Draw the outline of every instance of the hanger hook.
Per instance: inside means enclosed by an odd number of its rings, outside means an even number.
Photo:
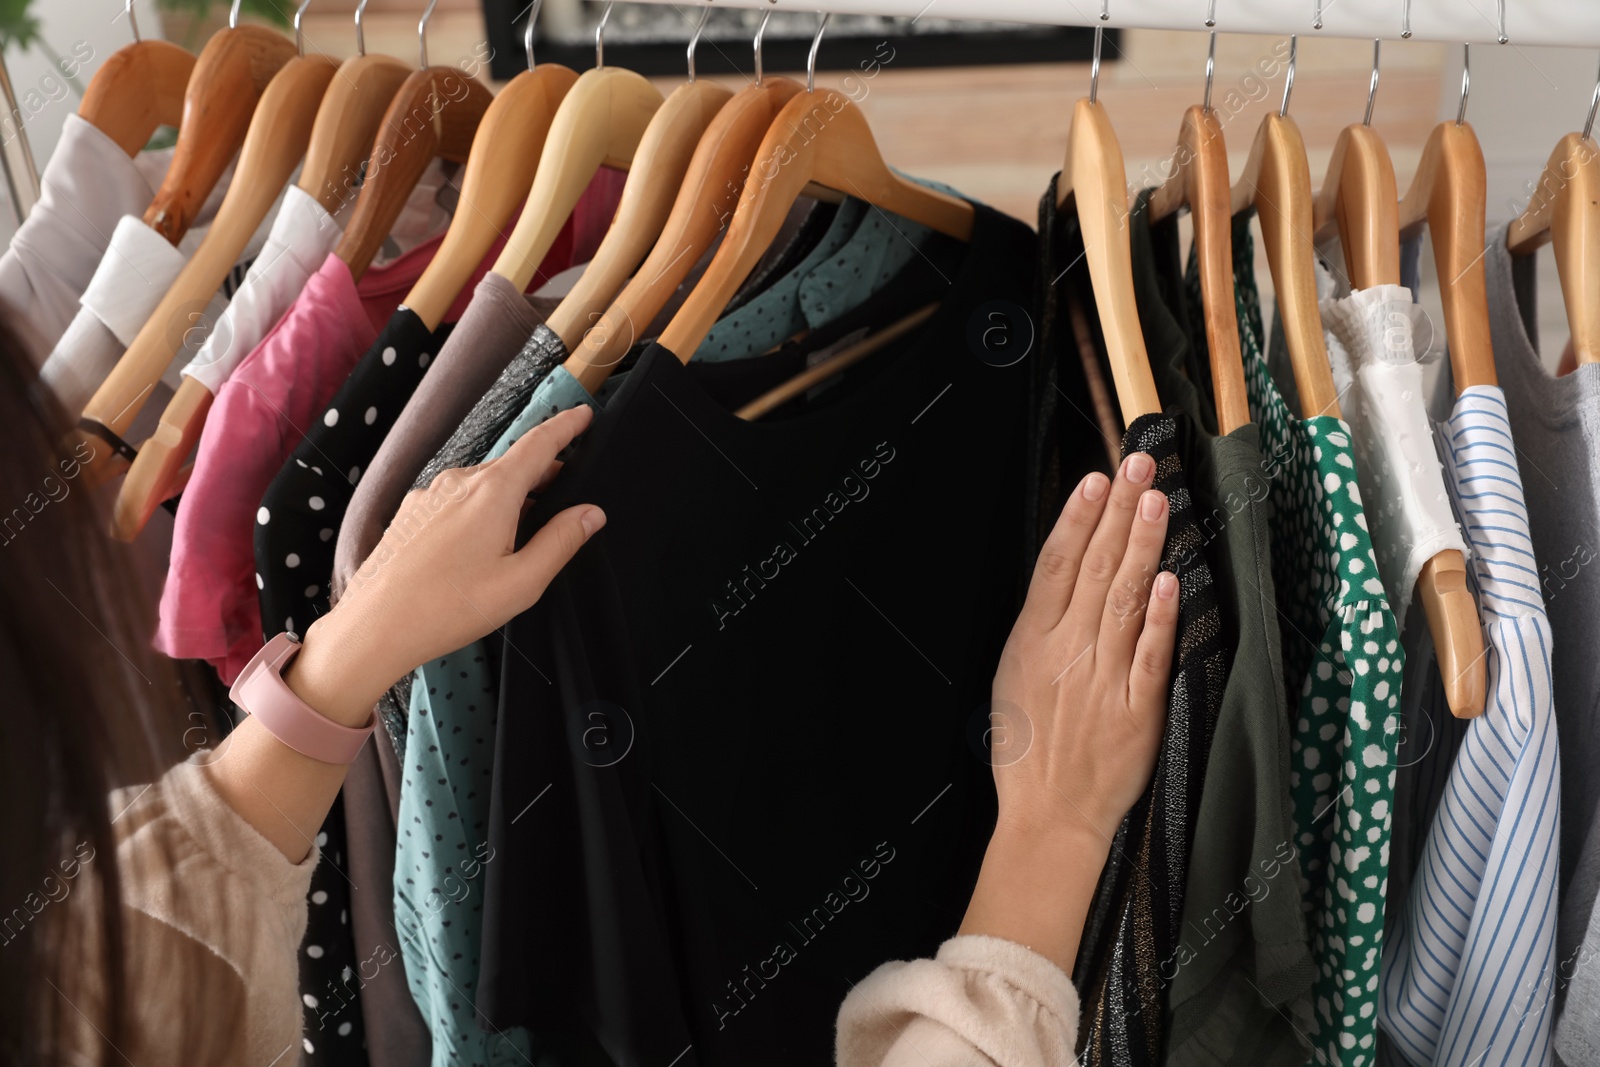
[[[1208,112],[1212,111],[1212,94],[1214,77],[1216,42],[1217,36],[1216,31],[1212,30],[1209,35],[1209,44],[1206,65],[1205,87],[1203,107],[1204,111]]]
[[[763,66],[763,37],[772,13],[770,7],[764,14],[759,24],[754,38],[753,47],[756,81],[757,87],[762,84],[764,75]]]
[[[596,69],[604,68],[604,34],[614,6],[614,2],[607,2],[596,28],[595,38]]]
[[[1509,38],[1506,32],[1506,0],[1498,0],[1498,34],[1497,41],[1502,45],[1508,43]]]
[[[359,0],[355,9],[354,18],[358,56],[366,56],[364,39],[363,20],[364,11],[368,4],[369,0]]]
[[[302,19],[305,12],[313,0],[304,0],[296,10],[293,19],[293,25],[295,33],[297,56],[304,57],[304,40],[302,28]]]
[[[528,18],[524,31],[524,41],[527,64],[527,70],[531,72],[535,68],[534,45],[534,37],[535,25],[543,0],[532,0],[529,11]]]
[[[1208,0],[1207,15],[1204,25],[1208,28],[1212,28],[1216,25],[1215,14],[1216,0]]]
[[[1369,92],[1363,124],[1370,127],[1375,103],[1375,97],[1379,82],[1379,60],[1381,44],[1381,39],[1374,39],[1373,65],[1369,85]]]
[[[1097,101],[1097,92],[1101,61],[1101,52],[1103,36],[1103,27],[1096,25],[1095,30],[1092,62],[1091,67],[1091,81],[1088,101],[1092,104]]]
[[[1411,23],[1411,0],[1402,0],[1402,23],[1401,38],[1409,40],[1412,36]]]
[[[228,24],[230,29],[237,27],[241,6],[241,0],[233,0],[231,5]]]
[[[816,61],[821,41],[831,18],[831,13],[822,13],[816,33],[814,37],[808,54],[806,87],[808,93],[814,93],[814,81]]]
[[[1100,73],[1102,48],[1104,28],[1100,25],[1096,25],[1093,46],[1089,100],[1090,104],[1097,103],[1098,84]],[[1100,16],[1101,21],[1109,20],[1109,0],[1102,0]]]
[[[1456,123],[1458,127],[1463,125],[1470,91],[1470,43],[1463,43],[1463,66],[1460,101]]]
[[[424,69],[428,67],[426,32],[427,25],[430,20],[438,1],[439,0],[430,0],[418,24],[419,50],[419,68]]]
[[[125,0],[125,13],[128,18],[134,42],[138,43],[142,40],[137,23],[133,0]]]
[[[1600,110],[1600,76],[1597,76],[1597,81],[1591,99],[1591,103],[1583,130],[1583,140],[1589,140],[1595,124],[1597,114]]]
[[[1290,47],[1287,67],[1285,88],[1279,111],[1279,118],[1286,118],[1295,77],[1297,48],[1297,35],[1290,34]]]
[[[702,13],[687,47],[687,69],[688,81],[692,83],[696,80],[696,50],[711,12],[709,3],[702,9]]]
[[[1323,19],[1323,0],[1315,0],[1314,5],[1314,10],[1313,29],[1321,30],[1324,24]]]

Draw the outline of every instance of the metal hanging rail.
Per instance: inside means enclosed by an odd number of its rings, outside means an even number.
[[[1497,5],[1489,0],[1412,0],[1405,12],[1401,0],[1340,0],[1323,4],[1320,28],[1313,28],[1307,6],[1282,0],[1217,0],[1216,25],[1218,32],[1341,37],[1400,40],[1406,28],[1410,31],[1406,39],[1455,43],[1498,43],[1504,38],[1514,44],[1600,47],[1600,3],[1595,0],[1520,0],[1506,5],[1506,26],[1498,25]],[[1109,20],[1101,22],[1099,5],[1092,0],[714,0],[715,7],[865,15],[949,18],[1117,28],[1192,28],[1198,25],[1206,0],[1148,0],[1119,4]],[[686,6],[683,0],[638,0]]]

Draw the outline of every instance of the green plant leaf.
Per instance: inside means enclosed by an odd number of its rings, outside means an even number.
[[[242,0],[241,13],[252,14],[267,22],[281,26],[291,25],[289,10],[298,5],[290,4],[287,9],[272,0]],[[226,13],[231,6],[229,0],[157,0],[158,6],[165,10],[190,12],[197,18],[203,17],[214,10]],[[19,0],[0,0],[0,8],[9,3],[15,3]],[[25,6],[28,0],[20,0]]]
[[[14,46],[20,50],[26,50],[38,40],[40,28],[38,19],[29,12],[33,0],[0,0],[0,48],[8,49]]]

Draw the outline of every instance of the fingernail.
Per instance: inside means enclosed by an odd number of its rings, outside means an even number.
[[[1156,596],[1162,600],[1171,600],[1176,593],[1178,588],[1178,581],[1172,573],[1164,571],[1157,576],[1154,585]]]
[[[1142,494],[1140,505],[1140,514],[1143,520],[1149,522],[1154,522],[1160,519],[1166,506],[1166,498],[1164,494],[1155,490],[1149,490]]]
[[[1098,501],[1105,495],[1109,483],[1103,474],[1093,473],[1085,478],[1082,484],[1082,495],[1087,501],[1094,502]]]
[[[591,536],[606,524],[606,514],[598,507],[590,507],[580,515],[580,523],[586,536]]]
[[[1154,471],[1154,464],[1149,456],[1143,453],[1135,453],[1127,458],[1124,463],[1124,473],[1128,480],[1135,484],[1142,484],[1150,480]]]

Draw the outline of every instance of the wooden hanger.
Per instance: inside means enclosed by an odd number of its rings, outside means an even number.
[[[327,87],[318,106],[297,187],[316,198],[325,211],[336,213],[357,191],[366,154],[371,147],[382,116],[411,68],[397,58],[366,54],[360,21],[367,0],[361,0],[356,11],[358,55],[344,61]],[[188,469],[182,466],[198,442],[214,396],[200,379],[185,375],[163,412],[157,427],[134,460],[118,502],[127,497],[131,508],[137,503],[135,523],[142,527],[153,507],[149,500],[166,500],[180,491]],[[307,4],[303,2],[296,14],[297,45],[300,39],[299,21]],[[129,484],[138,486],[135,496],[130,496]]]
[[[1315,201],[1314,225],[1319,231],[1336,225],[1353,289],[1401,284],[1399,244],[1399,204],[1392,162],[1381,138],[1369,125],[1377,79],[1377,46],[1375,42],[1373,78],[1365,121],[1340,132],[1323,186]],[[1474,718],[1484,711],[1487,684],[1484,640],[1477,605],[1467,584],[1465,557],[1458,549],[1437,552],[1423,567],[1416,582],[1416,597],[1426,614],[1449,707],[1457,718]]]
[[[814,92],[814,59],[830,16],[824,16],[812,45],[807,91],[793,95],[775,118],[756,155],[751,179],[745,182],[737,208],[722,243],[705,272],[660,337],[660,343],[684,361],[690,360],[709,330],[772,241],[803,190],[811,182],[849,195],[958,239],[969,241],[976,213],[968,201],[918,185],[894,173],[884,161],[863,114],[853,102],[839,92]]]
[[[203,305],[216,292],[302,160],[321,98],[337,68],[333,60],[320,56],[295,58],[285,65],[262,95],[239,158],[235,176],[207,234],[132,343],[86,407],[82,418],[120,435],[124,434],[185,339],[185,331],[171,326],[185,321],[185,309]],[[164,498],[167,476],[152,476],[161,465],[153,458],[142,465],[136,461],[121,489],[112,516],[112,536],[132,541]]]
[[[596,30],[596,67],[582,74],[560,105],[524,208],[493,269],[520,292],[526,290],[589,182],[601,165],[627,170],[647,125],[662,103],[662,94],[637,73],[603,65],[604,31],[614,4],[607,3]]]
[[[193,53],[163,40],[142,41],[131,0],[124,5],[135,41],[112,54],[93,75],[81,101],[78,115],[109,136],[128,156],[134,156],[145,147],[160,126],[179,127],[182,121],[186,89],[196,62]]]
[[[1224,436],[1251,421],[1246,390],[1233,277],[1232,220],[1227,152],[1221,124],[1210,105],[1216,34],[1212,31],[1207,66],[1205,105],[1191,107],[1184,113],[1175,157],[1177,169],[1150,198],[1148,205],[1152,224],[1178,212],[1184,205],[1191,209],[1218,430]]]
[[[590,392],[598,388],[647,324],[652,322],[714,240],[734,210],[764,136],[781,108],[803,88],[792,79],[771,77],[742,90],[722,107],[700,138],[662,231],[644,262],[595,325],[584,333],[564,365]],[[576,315],[558,324],[575,334],[583,329],[584,321]]]
[[[756,419],[824,381],[835,376],[926,322],[938,310],[939,304],[928,304],[849,346],[823,362],[811,367],[739,408],[736,412],[737,417],[748,421]]]
[[[646,127],[635,153],[613,222],[581,277],[545,322],[572,354],[564,365],[578,378],[590,365],[576,350],[589,324],[604,321],[602,315],[630,278],[639,272],[640,264],[658,243],[686,187],[685,176],[710,125],[734,96],[727,88],[695,79],[694,50],[711,9],[705,8],[689,46],[689,80],[669,94]],[[698,260],[698,254],[686,256],[685,270]],[[746,162],[754,155],[753,141]]]
[[[1065,210],[1075,202],[1086,258],[1116,392],[1125,426],[1142,416],[1163,410],[1151,371],[1137,310],[1126,221],[1128,213],[1126,172],[1120,146],[1104,108],[1097,101],[1100,50],[1103,30],[1097,26],[1089,97],[1076,101],[1068,134],[1066,156],[1057,187],[1057,209]]]
[[[1456,121],[1438,124],[1430,135],[1412,183],[1399,205],[1398,220],[1402,240],[1410,237],[1426,224],[1430,229],[1442,302],[1454,385],[1457,392],[1472,385],[1497,385],[1490,327],[1484,258],[1487,193],[1484,155],[1472,127],[1463,122],[1470,75],[1464,65],[1461,110]]]
[[[378,253],[426,167],[437,157],[461,164],[468,162],[475,133],[492,99],[488,89],[452,66],[426,66],[407,75],[386,111],[368,157],[372,164],[355,202],[335,253],[358,281]]]
[[[765,134],[784,105],[799,92],[802,86],[788,78],[765,78],[761,71],[761,40],[768,19],[764,16],[755,36],[757,82],[740,91],[719,110],[700,137],[661,232],[647,258],[595,325],[582,334],[581,343],[558,331],[572,353],[563,365],[590,392],[596,391],[642,331],[654,319],[712,243],[736,205]],[[560,323],[575,336],[585,325],[577,315]]]
[[[496,94],[477,130],[460,187],[459,206],[437,252],[402,303],[415,313],[430,331],[437,327],[521,202],[526,199],[560,103],[578,80],[578,74],[565,66],[547,63],[519,74]]]
[[[1296,38],[1292,37],[1284,97],[1278,113],[1266,116],[1260,124],[1243,172],[1232,191],[1232,213],[1256,209],[1280,312],[1302,417],[1341,416],[1322,327],[1315,279],[1315,252],[1312,240],[1313,198],[1307,155],[1298,126],[1286,113],[1294,76]]]
[[[1600,362],[1600,146],[1591,136],[1600,102],[1600,84],[1596,85],[1583,132],[1565,135],[1550,156],[1528,207],[1507,229],[1507,247],[1514,256],[1528,255],[1549,241],[1553,243],[1576,363],[1580,366]]]
[[[383,116],[412,68],[397,58],[366,53],[362,20],[368,0],[359,0],[354,15],[358,54],[343,61],[319,108],[298,185],[332,215],[353,198],[362,178],[362,167],[373,144]]]
[[[535,67],[533,47],[534,27],[542,0],[534,0],[526,23],[525,40],[528,69],[514,78],[496,94],[476,132],[460,190],[460,205],[438,250],[401,305],[413,311],[430,331],[436,328],[506,224],[517,205],[527,197],[558,107],[579,77],[573,70],[555,63]]]
[[[186,88],[184,108],[173,159],[161,186],[144,214],[144,222],[175,246],[180,241],[244,139],[258,101],[277,72],[297,54],[293,41],[264,27],[236,25],[237,4],[229,27],[214,34],[200,53]]]

